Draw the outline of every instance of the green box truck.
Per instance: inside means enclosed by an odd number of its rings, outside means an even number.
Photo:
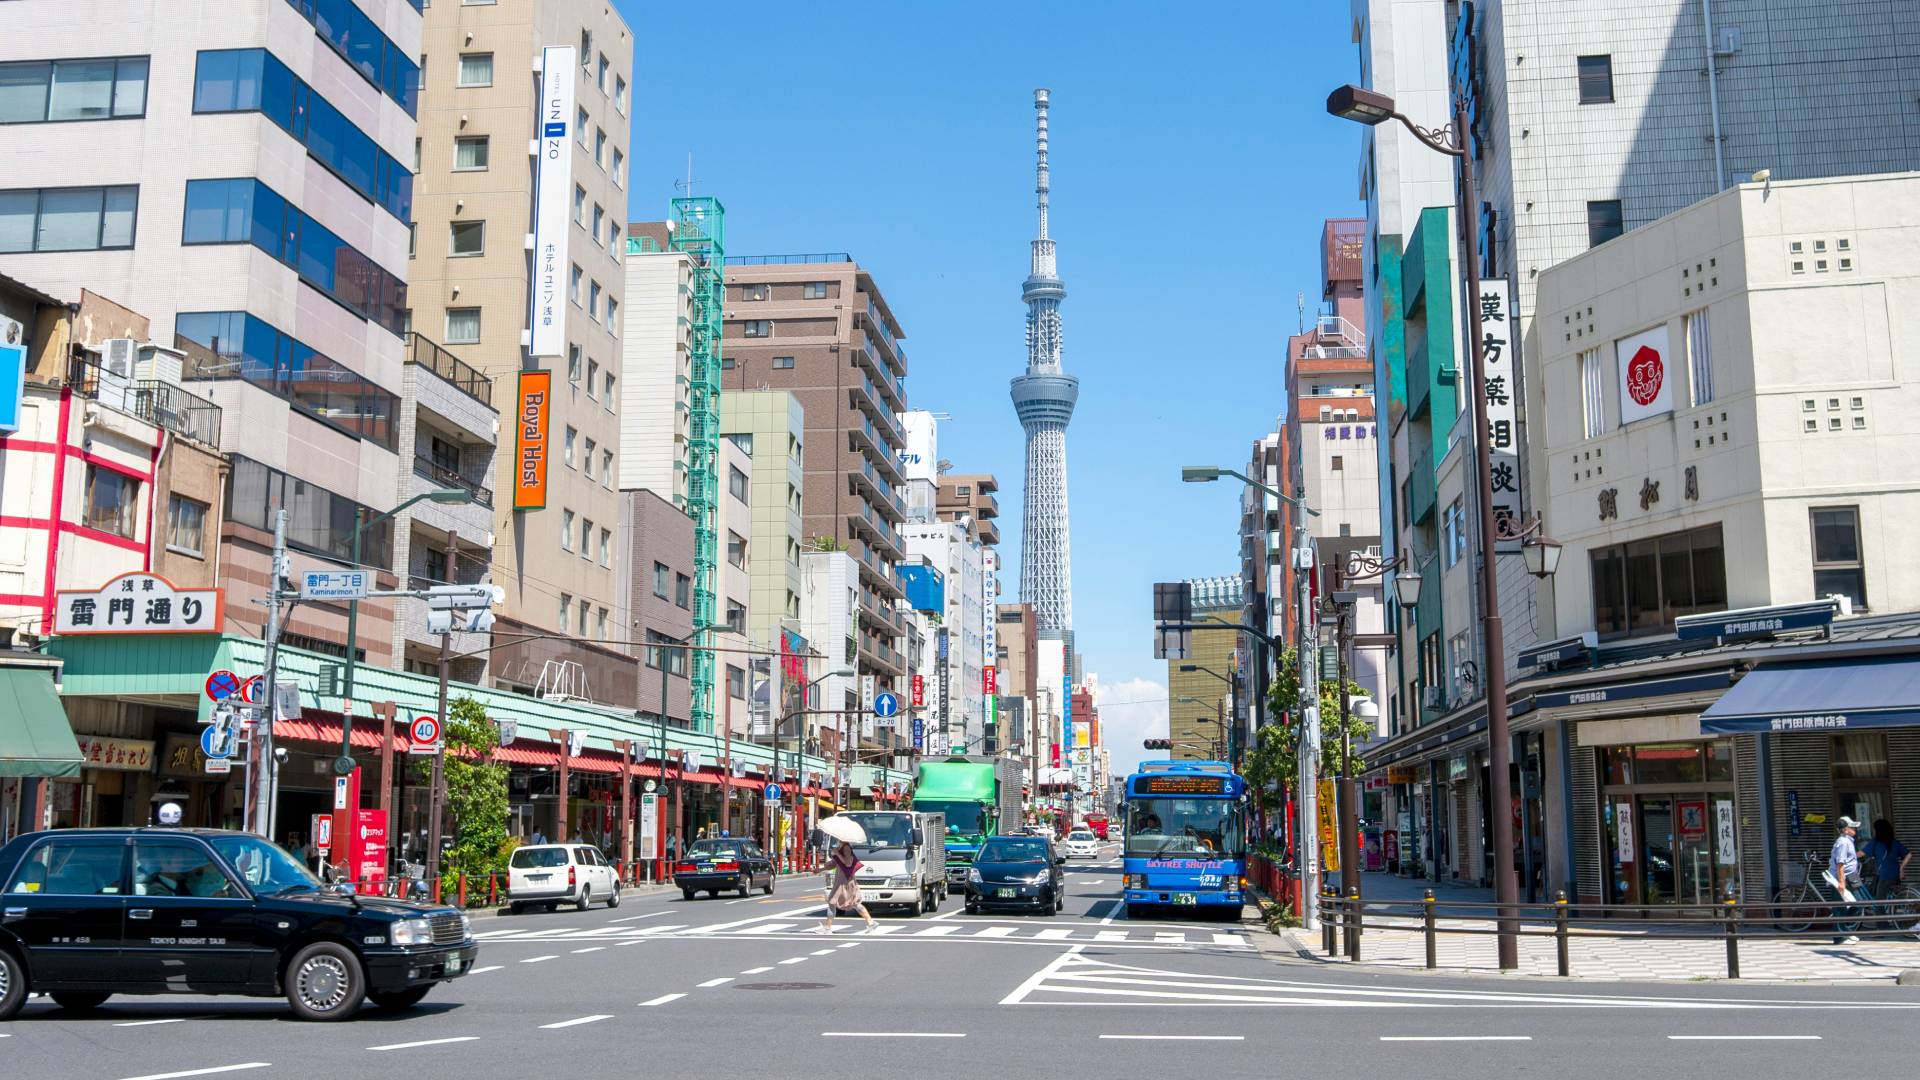
[[[1020,762],[1007,757],[955,756],[919,764],[912,804],[916,811],[944,814],[946,828],[946,873],[950,888],[963,889],[973,858],[988,836],[1020,833],[1023,824]]]

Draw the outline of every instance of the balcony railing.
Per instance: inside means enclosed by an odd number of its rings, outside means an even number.
[[[416,455],[414,462],[415,473],[444,486],[464,489],[472,493],[474,503],[489,508],[493,506],[493,494],[490,489],[452,469],[424,455]]]
[[[487,377],[434,342],[415,332],[410,335],[407,362],[419,365],[439,376],[457,389],[485,405],[492,407],[492,381]]]
[[[727,257],[724,261],[724,265],[733,266],[757,266],[798,265],[832,263],[850,263],[854,261],[850,254],[841,252],[817,253]]]
[[[154,379],[134,379],[114,373],[89,357],[75,357],[69,364],[68,381],[75,393],[90,400],[100,401],[151,424],[210,447],[218,447],[223,410],[219,405],[191,393],[176,384]]]

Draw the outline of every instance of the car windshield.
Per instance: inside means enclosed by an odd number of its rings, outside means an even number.
[[[514,851],[510,861],[510,867],[523,869],[560,867],[568,865],[568,855],[564,847],[524,847]]]
[[[262,838],[248,835],[211,837],[210,842],[218,854],[238,872],[249,888],[258,894],[270,894],[301,887],[318,890],[323,884],[304,864],[280,847]]]
[[[739,858],[744,856],[744,842],[728,840],[702,840],[690,845],[687,851],[687,857],[692,858],[706,857],[711,858],[716,857]]]
[[[1142,798],[1129,800],[1125,854],[1138,856],[1177,855],[1195,855],[1215,857],[1238,857],[1245,851],[1243,811],[1237,799]]]
[[[1046,863],[1048,856],[1047,846],[1044,841],[1002,837],[990,839],[982,846],[976,861],[986,863]]]
[[[877,850],[906,848],[912,843],[913,831],[912,819],[909,815],[893,813],[853,813],[844,815],[859,824],[867,835],[867,844],[855,845],[857,850]]]
[[[1069,835],[1069,839],[1075,841],[1094,841],[1096,838],[1092,832],[1075,832]]]
[[[916,802],[916,808],[928,812],[944,814],[947,836],[974,835],[983,831],[983,807],[976,803],[957,801]]]

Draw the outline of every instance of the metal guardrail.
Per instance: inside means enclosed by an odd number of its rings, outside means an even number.
[[[1634,905],[1573,905],[1561,891],[1552,903],[1498,905],[1488,901],[1437,901],[1430,889],[1421,900],[1365,900],[1356,892],[1343,897],[1333,888],[1320,896],[1322,947],[1328,956],[1361,961],[1363,936],[1370,930],[1418,931],[1424,936],[1426,969],[1437,969],[1439,935],[1537,937],[1554,939],[1558,975],[1571,976],[1570,938],[1636,940],[1644,942],[1699,940],[1725,942],[1727,978],[1740,979],[1740,947],[1743,942],[1811,939],[1838,935],[1883,940],[1920,941],[1920,899],[1909,897],[1839,903],[1824,912],[1803,902],[1743,903],[1731,895],[1718,904]],[[1638,917],[1629,928],[1619,916]],[[1604,912],[1609,918],[1593,918],[1584,912]]]
[[[452,386],[483,404],[492,407],[492,380],[458,358],[438,344],[415,331],[410,335],[407,362],[419,365],[437,375]]]
[[[490,508],[493,504],[493,494],[490,489],[426,456],[416,454],[414,460],[415,473],[442,485],[461,488],[470,492],[476,504]]]
[[[76,356],[68,362],[67,382],[76,395],[101,402],[139,419],[210,447],[218,448],[223,410],[220,406],[173,383],[155,379],[138,379],[115,373],[90,356]]]
[[[796,265],[834,263],[850,263],[854,261],[849,253],[840,252],[777,255],[741,256],[725,257],[724,266],[755,266]]]

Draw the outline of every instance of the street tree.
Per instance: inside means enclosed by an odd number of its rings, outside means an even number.
[[[442,859],[442,896],[456,896],[459,878],[482,879],[491,874],[505,874],[510,847],[508,840],[508,779],[506,766],[493,758],[499,742],[497,728],[481,703],[467,695],[450,702],[445,735],[443,771],[452,844]]]
[[[1271,811],[1284,808],[1286,794],[1297,783],[1300,728],[1296,718],[1300,700],[1297,649],[1283,650],[1268,696],[1268,715],[1285,718],[1262,725],[1243,763],[1243,773],[1262,808]],[[1338,686],[1332,679],[1319,681],[1319,714],[1320,750],[1317,775],[1328,777],[1340,774],[1342,735]],[[1349,714],[1346,730],[1352,745],[1358,745],[1375,734],[1371,723]],[[1350,697],[1365,696],[1365,689],[1349,679],[1345,690]],[[1364,765],[1360,754],[1354,753],[1349,762],[1356,775]]]

